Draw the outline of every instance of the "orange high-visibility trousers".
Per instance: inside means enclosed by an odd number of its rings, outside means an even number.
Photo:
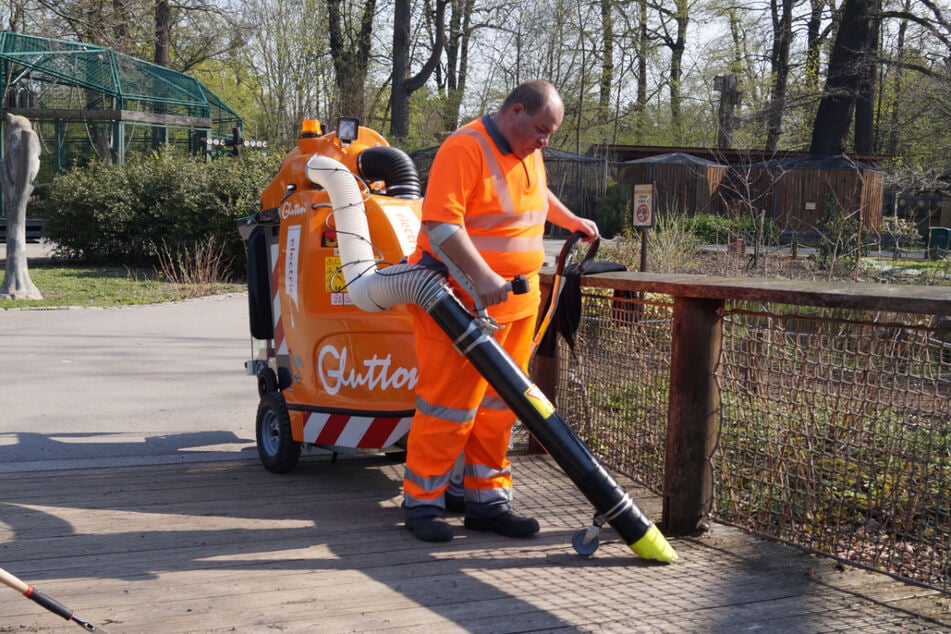
[[[452,469],[461,451],[465,454],[466,513],[471,517],[489,517],[511,510],[511,471],[507,457],[512,426],[517,418],[472,364],[455,349],[446,333],[420,308],[410,305],[414,318],[414,334],[417,359],[416,412],[408,438],[403,504],[408,518],[437,515],[444,506],[444,493],[449,485]],[[523,370],[527,368],[536,316],[530,316],[507,324],[495,333],[495,338]]]

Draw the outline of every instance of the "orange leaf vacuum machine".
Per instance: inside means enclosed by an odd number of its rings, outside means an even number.
[[[480,312],[474,314],[459,301],[445,277],[434,270],[400,262],[414,250],[420,225],[422,194],[417,168],[406,153],[389,145],[382,136],[353,119],[341,118],[333,131],[324,133],[318,120],[304,120],[296,148],[285,157],[278,173],[261,195],[261,211],[238,222],[248,255],[248,292],[252,358],[246,363],[249,374],[256,376],[260,399],[256,423],[257,449],[265,468],[278,474],[295,468],[304,444],[347,453],[400,451],[413,419],[417,376],[411,318],[405,304],[413,303],[425,310],[486,379],[598,511],[591,527],[578,530],[572,543],[579,554],[591,554],[597,547],[597,532],[608,522],[636,554],[651,560],[670,562],[678,557],[665,538],[563,420],[549,400],[493,338],[491,321]]]

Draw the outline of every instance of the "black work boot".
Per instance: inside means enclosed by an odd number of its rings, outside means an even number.
[[[528,538],[539,532],[539,523],[533,518],[523,517],[516,515],[510,510],[502,514],[486,518],[466,517],[463,524],[467,529],[479,531],[491,531],[503,536],[515,538]]]
[[[464,496],[458,496],[447,493],[445,495],[445,506],[447,511],[454,513],[464,513],[465,509],[465,501]]]
[[[410,518],[406,518],[405,527],[410,530],[417,539],[429,542],[447,542],[452,540],[453,536],[453,531],[451,526],[440,517],[436,516],[427,516],[429,517]]]

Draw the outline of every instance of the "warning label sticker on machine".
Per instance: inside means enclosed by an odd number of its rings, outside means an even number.
[[[530,401],[534,408],[546,418],[555,413],[555,409],[553,405],[536,385],[532,384],[528,390],[525,393],[526,398]]]
[[[330,293],[331,305],[334,306],[349,306],[353,305],[353,301],[349,293],[344,292],[342,293]]]
[[[340,257],[325,257],[325,292],[330,293],[342,293],[346,292],[346,282],[341,268],[341,261]]]

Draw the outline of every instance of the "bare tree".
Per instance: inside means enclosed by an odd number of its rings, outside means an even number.
[[[444,94],[444,104],[442,112],[444,130],[454,130],[459,122],[461,103],[466,89],[469,67],[469,47],[472,36],[476,29],[483,25],[472,23],[476,5],[475,0],[450,0],[448,7],[450,12],[447,37],[445,43],[445,52],[446,56],[444,82],[440,77],[441,68],[436,68],[437,82]]]
[[[833,23],[830,19],[824,27],[825,9],[833,6],[833,0],[810,0],[810,11],[807,21],[807,43],[805,63],[805,88],[807,92],[818,93],[821,75],[820,64],[823,43],[827,40]]]
[[[614,24],[613,15],[615,4],[614,0],[598,0],[601,14],[601,29],[602,49],[601,72],[599,82],[599,90],[598,105],[602,113],[607,113],[610,109],[611,93],[614,81]]]
[[[148,32],[149,25],[154,25],[154,21],[149,15],[151,5],[145,1],[126,1],[102,2],[95,0],[34,0],[35,4],[30,13],[36,29],[42,35],[48,37],[74,39],[82,42],[109,47],[124,54],[139,56],[143,53],[143,44],[148,43],[153,35]]]
[[[868,81],[868,65],[874,63],[876,47],[877,24],[881,17],[880,0],[845,0],[839,25],[832,51],[825,86],[814,123],[810,153],[815,155],[836,154],[844,152],[856,104],[863,82]]]
[[[409,100],[412,93],[420,89],[433,74],[441,57],[445,43],[445,11],[448,0],[437,0],[431,22],[433,35],[429,57],[420,70],[413,76],[408,76],[410,66],[411,32],[412,13],[410,0],[395,0],[394,18],[390,108],[391,106],[391,136],[402,139],[409,135]]]
[[[790,70],[790,49],[793,37],[793,0],[770,0],[770,12],[773,31],[772,46],[770,57],[771,74],[770,79],[770,101],[767,114],[766,152],[776,152],[782,131],[782,122],[785,109],[787,86]]]
[[[234,71],[244,84],[254,88],[252,92],[259,115],[252,122],[256,135],[278,144],[288,144],[297,138],[302,119],[325,119],[331,116],[332,104],[337,102],[329,47],[325,37],[315,37],[311,24],[325,23],[324,3],[319,0],[249,0],[245,5],[245,16],[255,27],[248,33],[247,44],[233,60]]]
[[[647,78],[647,64],[650,42],[648,23],[648,7],[647,0],[636,0],[638,11],[636,50],[637,50],[637,88],[635,102],[635,139],[642,142],[646,131],[647,123],[647,115],[646,110],[648,97]]]
[[[376,11],[376,0],[367,0],[360,6],[358,2],[351,2],[347,0],[327,0],[328,16],[329,43],[334,70],[338,101],[335,109],[337,114],[352,116],[362,119],[366,116],[366,91],[372,45],[373,24]]]
[[[35,9],[29,14],[43,37],[66,38],[110,48],[124,54],[143,59],[150,59],[157,64],[184,72],[208,60],[234,50],[243,43],[235,11],[226,8],[216,0],[15,0],[35,3]]]
[[[655,34],[670,51],[670,60],[667,83],[669,90],[669,104],[671,115],[671,125],[674,138],[679,143],[683,137],[682,94],[683,66],[683,59],[687,44],[687,31],[690,14],[689,0],[674,0],[672,4],[668,2],[652,4],[655,9],[661,17],[660,24]]]
[[[766,244],[766,211],[775,187],[783,178],[787,170],[782,162],[773,156],[767,160],[754,160],[749,151],[739,153],[739,157],[728,158],[723,154],[718,155],[719,162],[730,166],[717,191],[726,213],[735,217],[748,219],[754,230],[753,235],[739,236],[753,244],[753,249],[748,261],[748,266],[754,269],[767,259]]]

